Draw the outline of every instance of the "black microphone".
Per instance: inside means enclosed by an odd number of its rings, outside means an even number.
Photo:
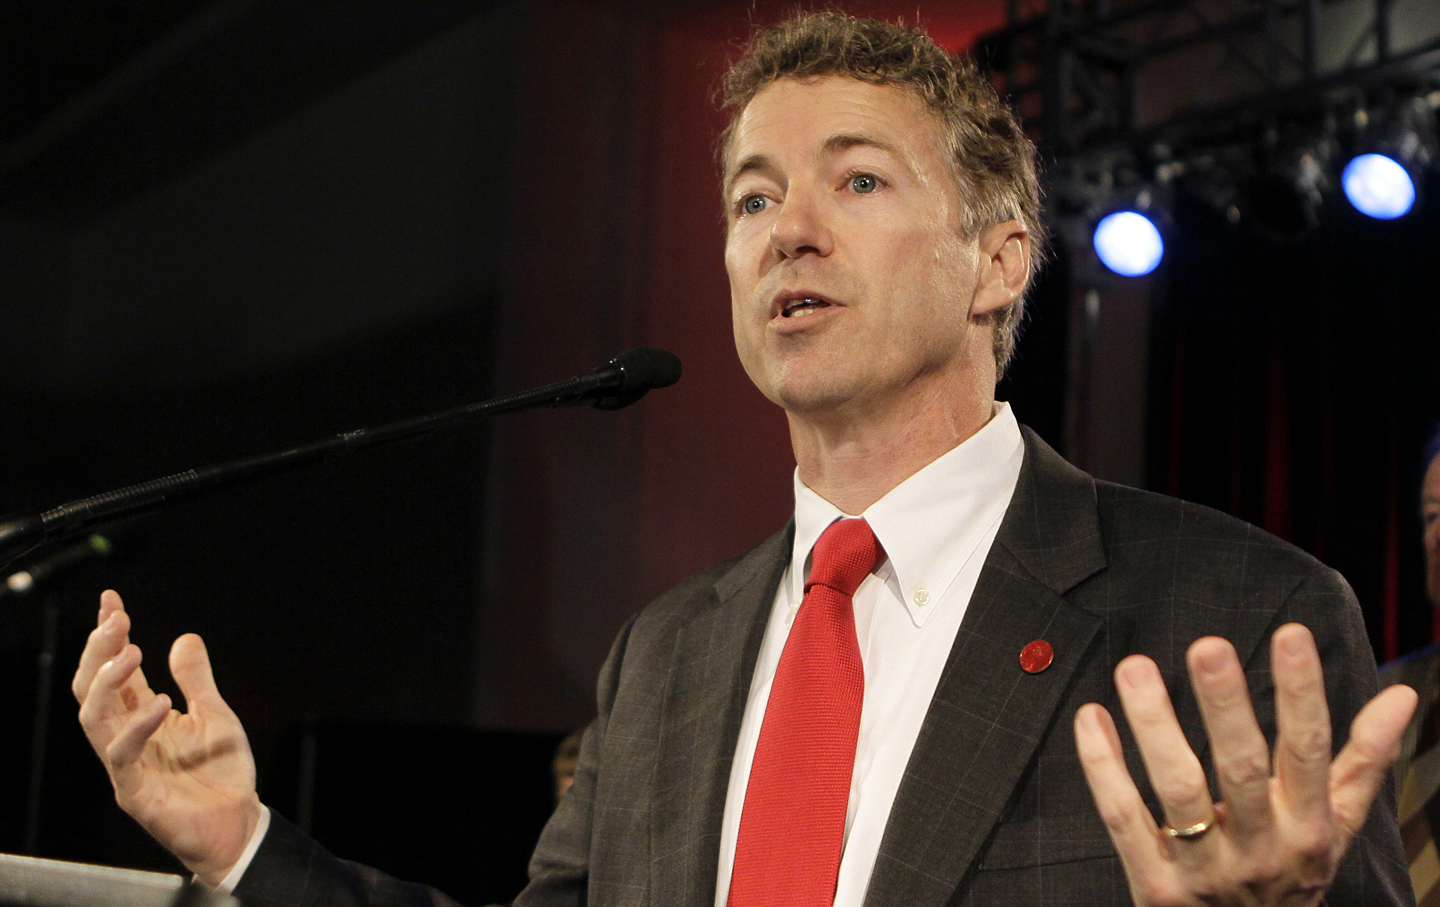
[[[630,405],[642,398],[650,390],[671,386],[680,379],[682,368],[679,358],[667,351],[654,348],[636,348],[622,353],[588,375],[573,379],[585,386],[572,397],[567,395],[556,399],[550,406],[563,406],[587,403],[600,410],[616,410]]]

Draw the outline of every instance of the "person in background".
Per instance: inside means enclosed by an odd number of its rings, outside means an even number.
[[[1440,858],[1435,845],[1435,830],[1440,826],[1440,720],[1440,642],[1388,663],[1380,669],[1380,685],[1406,684],[1419,693],[1419,705],[1404,734],[1394,770],[1398,799],[1398,814],[1416,900],[1423,907],[1440,907]],[[1431,608],[1440,608],[1440,427],[1425,446],[1425,466],[1419,496],[1426,578],[1426,592]]]
[[[573,785],[584,730],[583,728],[573,732],[563,739],[557,748],[552,764],[555,788],[555,801],[557,806]]]

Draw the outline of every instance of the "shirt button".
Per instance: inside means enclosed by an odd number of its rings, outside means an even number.
[[[930,600],[930,594],[925,588],[921,587],[916,589],[912,594],[912,600],[915,605],[922,607],[928,604]]]

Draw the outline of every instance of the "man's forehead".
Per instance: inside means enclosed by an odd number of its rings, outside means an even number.
[[[814,78],[782,77],[758,92],[737,116],[725,149],[726,183],[761,159],[773,155],[780,144],[800,142],[816,153],[835,153],[860,145],[872,146],[903,157],[910,157],[927,143],[943,154],[941,123],[913,88],[895,83],[876,84],[844,75],[828,75]]]

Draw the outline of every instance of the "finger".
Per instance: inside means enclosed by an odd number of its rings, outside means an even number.
[[[148,701],[148,696],[142,700],[128,684],[140,665],[142,654],[132,643],[99,668],[80,706],[79,717],[83,729],[97,751],[103,753],[121,722],[144,701]]]
[[[186,702],[187,712],[206,711],[230,713],[230,709],[221,696],[216,685],[206,647],[201,637],[192,633],[183,635],[175,641],[170,654],[170,671]]]
[[[128,643],[129,619],[117,594],[109,590],[101,595],[101,604],[97,626],[90,634],[79,661],[72,683],[72,691],[77,701],[82,702],[101,665],[115,657]]]
[[[1325,692],[1323,672],[1312,635],[1303,625],[1292,623],[1281,627],[1272,635],[1271,654],[1278,730],[1275,759],[1275,775],[1285,808],[1301,823],[1328,822],[1330,815],[1331,726]]]
[[[1167,823],[1176,828],[1184,828],[1214,819],[1214,803],[1202,767],[1181,730],[1159,670],[1148,657],[1136,655],[1122,660],[1115,670],[1115,678],[1125,715],[1136,741],[1151,784],[1163,807]]]
[[[1418,698],[1414,690],[1404,685],[1389,686],[1363,707],[1352,723],[1349,739],[1335,759],[1330,771],[1330,786],[1332,806],[1343,837],[1342,846],[1347,844],[1365,822],[1373,799],[1399,753],[1401,739],[1415,709]]]
[[[1095,803],[1133,887],[1148,885],[1152,879],[1164,874],[1168,856],[1158,829],[1125,764],[1122,747],[1113,719],[1107,710],[1091,702],[1076,712],[1074,727],[1077,750],[1085,777]]]
[[[108,589],[101,592],[99,616],[97,623],[103,623],[110,613],[124,610],[123,601],[119,593],[114,590]]]
[[[105,762],[110,772],[117,796],[122,802],[136,791],[143,780],[142,773],[138,763],[147,743],[171,713],[171,702],[169,697],[162,693],[152,697],[131,713],[104,751]]]
[[[1221,799],[1227,804],[1227,823],[1237,837],[1243,840],[1263,833],[1274,824],[1270,797],[1271,764],[1269,747],[1255,717],[1244,672],[1233,647],[1228,641],[1217,637],[1205,637],[1193,643],[1187,653],[1189,673],[1210,741]]]

